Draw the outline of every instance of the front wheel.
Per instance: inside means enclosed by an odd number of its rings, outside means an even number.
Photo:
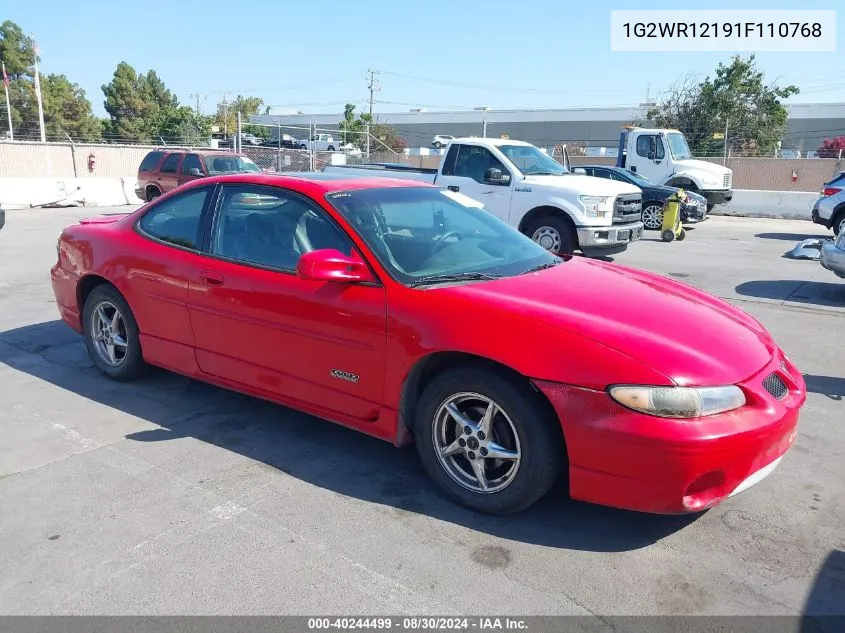
[[[416,447],[424,468],[436,485],[454,501],[477,512],[496,515],[512,514],[529,507],[549,491],[560,473],[565,451],[558,422],[528,387],[491,371],[479,368],[475,370],[450,370],[436,377],[423,392],[415,417]]]
[[[645,229],[650,230],[659,230],[662,226],[664,211],[662,205],[655,203],[650,203],[643,208],[642,213],[642,219]]]
[[[571,254],[577,248],[577,239],[571,227],[562,219],[553,215],[548,215],[533,221],[527,228],[527,235],[534,241],[553,254]]]
[[[117,290],[107,285],[102,285],[95,288],[87,298],[84,306],[82,323],[84,340],[90,357],[95,366],[108,377],[120,381],[128,381],[140,377],[148,370],[148,365],[144,362],[140,343],[139,330],[133,314],[127,303]]]

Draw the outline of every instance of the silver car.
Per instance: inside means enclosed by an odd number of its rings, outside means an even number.
[[[845,227],[845,170],[834,179],[824,184],[822,195],[815,203],[811,213],[812,221],[825,227],[833,230],[834,235],[840,235]]]
[[[824,244],[821,249],[819,261],[824,268],[831,271],[841,278],[845,278],[845,230],[841,230],[838,234],[837,238],[832,242]]]

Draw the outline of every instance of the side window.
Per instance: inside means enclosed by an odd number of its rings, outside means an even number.
[[[467,177],[483,184],[486,171],[491,168],[498,168],[504,173],[509,173],[499,160],[494,157],[490,151],[485,148],[465,145],[461,147],[457,159],[453,176]]]
[[[642,135],[637,138],[636,150],[638,155],[643,157],[648,158],[651,151],[654,150],[656,159],[660,160],[665,157],[665,152],[662,141],[657,135]]]
[[[443,175],[454,175],[456,160],[458,155],[459,147],[457,144],[451,144],[444,161],[442,172]]]
[[[351,256],[353,243],[322,210],[301,196],[280,188],[256,186],[232,186],[224,187],[213,231],[211,251],[214,255],[261,267],[290,271],[295,269],[301,254],[315,250],[334,249]]]
[[[142,231],[150,236],[172,244],[200,251],[202,228],[202,212],[208,198],[211,194],[213,188],[203,188],[178,195],[157,204],[140,219],[139,227]]]
[[[200,170],[201,174],[203,171],[202,166],[198,155],[194,154],[187,154],[183,162],[182,168],[181,170],[183,174],[189,174],[191,170],[195,168]]]
[[[595,177],[606,179],[612,179],[612,177],[610,173],[604,170],[602,170],[594,169],[592,174]]]
[[[179,154],[169,154],[163,163],[160,169],[160,173],[175,173],[177,169],[181,155]]]
[[[142,161],[139,167],[139,171],[153,171],[158,163],[163,154],[162,152],[154,151],[148,153]]]

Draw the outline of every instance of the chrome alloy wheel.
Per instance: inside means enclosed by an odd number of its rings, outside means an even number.
[[[555,254],[559,252],[561,247],[561,236],[557,230],[550,226],[541,226],[535,230],[531,239],[547,250]]]
[[[452,395],[439,406],[435,415],[432,439],[439,462],[453,480],[463,487],[473,492],[484,494],[494,493],[504,489],[514,480],[521,462],[521,446],[515,426],[508,416],[494,400],[477,393],[464,392]]]
[[[125,361],[128,347],[126,323],[118,308],[112,303],[108,301],[100,301],[92,311],[90,319],[90,332],[95,351],[103,362],[112,367],[118,367]]]
[[[647,205],[642,211],[642,220],[646,229],[655,230],[661,228],[663,219],[663,208],[659,205]]]

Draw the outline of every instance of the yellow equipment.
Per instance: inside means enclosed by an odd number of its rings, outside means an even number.
[[[686,198],[685,192],[681,189],[669,197],[664,204],[661,234],[663,241],[670,242],[676,239],[680,241],[686,238],[686,234],[681,224],[680,202]]]

